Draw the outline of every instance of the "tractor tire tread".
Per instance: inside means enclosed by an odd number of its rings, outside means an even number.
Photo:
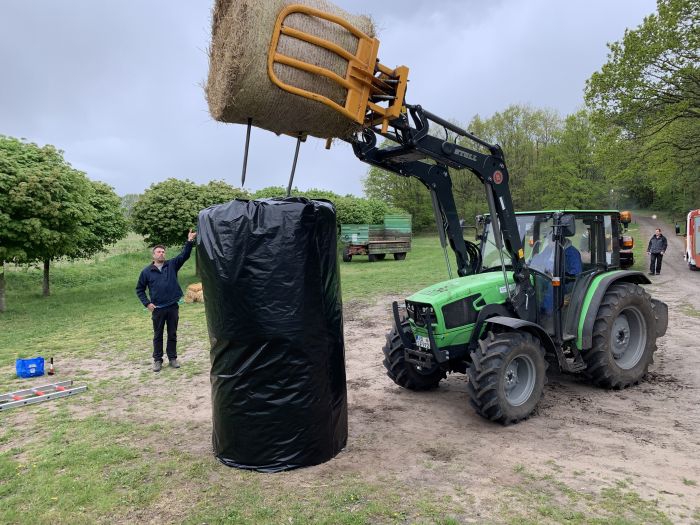
[[[431,373],[423,375],[414,370],[411,374],[412,364],[406,363],[403,343],[395,327],[386,335],[386,343],[383,349],[384,356],[383,363],[388,377],[398,385],[409,390],[420,391],[431,390],[437,388],[440,381],[446,377],[446,372],[440,368]],[[402,329],[406,330],[409,322],[405,321],[402,324]]]
[[[607,290],[597,313],[593,328],[593,343],[591,348],[585,351],[582,355],[587,365],[584,374],[592,384],[604,388],[615,390],[620,390],[637,384],[646,376],[649,366],[653,361],[653,355],[656,350],[655,337],[650,341],[644,355],[639,360],[643,363],[641,372],[633,377],[623,377],[610,366],[609,347],[611,326],[615,312],[620,306],[640,301],[649,305],[651,316],[645,319],[647,328],[647,338],[654,334],[653,323],[647,322],[656,318],[652,308],[649,294],[641,287],[632,283],[618,283],[613,285]]]
[[[485,338],[478,342],[478,348],[471,353],[471,364],[467,371],[468,383],[468,391],[470,398],[470,403],[477,413],[486,419],[506,425],[527,419],[532,413],[542,394],[541,387],[533,394],[535,401],[533,408],[526,413],[512,414],[505,414],[503,410],[499,396],[499,376],[507,359],[513,348],[521,346],[536,346],[540,352],[539,356],[542,376],[542,387],[546,382],[546,371],[549,365],[544,358],[544,351],[538,338],[527,332],[503,332],[496,334],[489,331]]]

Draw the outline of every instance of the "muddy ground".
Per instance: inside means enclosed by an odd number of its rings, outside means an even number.
[[[465,375],[452,374],[433,392],[412,392],[399,388],[386,376],[381,351],[391,320],[390,303],[403,297],[383,297],[371,305],[351,303],[345,305],[346,364],[349,408],[349,437],[347,447],[333,460],[323,465],[282,474],[290,484],[314,484],[320,479],[331,481],[338,472],[353,474],[372,482],[393,479],[439,494],[448,494],[477,522],[493,520],[494,496],[519,481],[518,468],[537,473],[550,473],[556,468],[556,478],[572,489],[589,493],[623,480],[644,499],[659,500],[659,507],[675,522],[687,522],[700,504],[700,319],[700,272],[690,272],[683,258],[684,238],[675,236],[667,225],[662,225],[670,241],[661,276],[653,276],[647,291],[669,305],[669,327],[666,336],[659,340],[654,364],[643,384],[621,391],[608,391],[593,387],[575,376],[551,376],[536,414],[526,421],[507,427],[485,421],[470,408]],[[137,389],[127,399],[113,398],[91,406],[119,418],[182,421],[184,432],[169,437],[172,445],[211,458],[211,408],[209,395],[208,356],[204,341],[181,345],[182,370],[164,370],[158,377],[147,371],[148,362],[144,360],[141,380],[148,380],[149,390]],[[125,370],[117,364],[95,359],[74,364],[94,377],[119,377]],[[638,217],[642,234],[635,241],[646,244],[658,222]],[[19,427],[32,428],[33,411],[13,414],[10,421]],[[203,371],[181,380],[178,389],[167,378],[193,366]],[[146,523],[154,518],[151,513],[136,517]],[[163,499],[162,512],[169,508],[168,500]]]

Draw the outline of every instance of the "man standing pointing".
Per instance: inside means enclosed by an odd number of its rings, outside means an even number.
[[[656,228],[654,236],[651,237],[649,242],[647,252],[650,256],[650,275],[659,275],[661,270],[662,260],[668,245],[667,240],[662,234],[660,229]]]
[[[166,248],[162,245],[157,245],[152,249],[153,262],[142,270],[136,288],[136,293],[143,305],[151,311],[154,331],[153,346],[153,371],[158,372],[162,369],[163,355],[163,335],[166,324],[168,333],[166,351],[169,361],[169,365],[174,368],[179,368],[176,349],[177,338],[176,334],[179,316],[179,307],[178,303],[183,294],[177,280],[177,273],[190,256],[196,233],[190,230],[187,241],[180,254],[174,258],[169,260],[165,259]],[[151,299],[146,294],[147,287]]]

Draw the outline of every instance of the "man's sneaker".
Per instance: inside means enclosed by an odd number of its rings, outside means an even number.
[[[153,370],[154,372],[158,372],[161,371],[162,365],[162,361],[154,361],[153,366]]]
[[[169,360],[169,366],[173,368],[180,368],[180,364],[178,363],[177,359],[171,359],[173,360]]]

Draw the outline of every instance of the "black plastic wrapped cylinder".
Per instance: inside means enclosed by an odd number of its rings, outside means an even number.
[[[336,212],[329,202],[296,198],[248,201],[238,200],[205,209],[199,213],[197,254],[202,280],[210,341],[214,453],[222,463],[234,467],[272,472],[319,464],[332,458],[345,446],[347,439],[347,403],[340,281],[336,249]]]

